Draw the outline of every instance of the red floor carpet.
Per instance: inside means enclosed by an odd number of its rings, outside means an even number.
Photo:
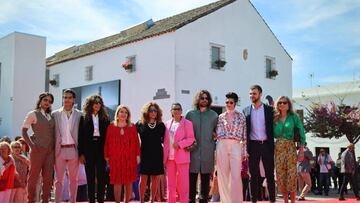
[[[323,203],[356,203],[354,202],[358,203],[360,202],[353,198],[348,198],[344,201],[338,201],[340,200],[333,198],[335,199],[319,200],[315,200],[299,201],[295,201],[298,203],[318,203],[316,202]],[[261,202],[257,202],[260,203],[268,203],[268,201],[259,201]],[[276,201],[277,203],[281,203],[283,201]],[[243,203],[252,203],[247,201],[246,201]],[[108,203],[114,203],[112,202],[105,202]],[[138,202],[131,202],[134,203],[140,203]],[[216,203],[221,203],[219,202],[213,202]],[[157,202],[155,203],[159,203],[161,202]],[[166,203],[165,201],[164,203]]]

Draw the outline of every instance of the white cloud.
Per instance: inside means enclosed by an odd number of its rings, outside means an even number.
[[[348,60],[347,67],[349,69],[360,69],[360,57],[356,58],[354,58],[349,61]]]
[[[360,79],[360,75],[359,74],[357,79],[356,76],[358,75],[344,74],[338,74],[336,75],[326,76],[318,78],[317,81],[320,83],[318,84],[323,84],[338,83],[345,82],[349,81],[358,80]]]
[[[153,18],[154,20],[158,20],[167,17],[186,11],[195,8],[205,5],[209,3],[217,1],[218,0],[180,0],[176,1],[172,0],[150,0],[152,1],[144,0],[131,0],[134,2],[142,8],[144,12],[144,13],[140,14],[146,16],[149,18]]]
[[[360,7],[360,1],[356,0],[344,0],[340,1],[334,0],[320,0],[316,1],[310,0],[304,0],[300,1],[292,1],[296,8],[296,11],[295,22],[290,22],[293,24],[289,25],[291,28],[296,30],[301,29],[311,28],[317,26],[322,23],[326,21],[330,20],[347,13],[351,11],[358,10]]]
[[[38,1],[17,0],[19,1],[12,1],[4,4],[6,8],[3,7],[3,2],[0,2],[1,6],[0,15],[0,26],[7,23],[16,24],[24,30],[12,30],[15,31],[20,31],[40,35],[47,37],[48,45],[47,43],[48,56],[59,50],[55,49],[57,47],[61,47],[68,46],[70,42],[82,43],[94,40],[117,33],[128,24],[131,19],[128,19],[125,14],[117,11],[103,8],[94,0],[80,0],[74,1],[70,0],[54,1],[56,0]],[[6,10],[6,12],[2,14],[1,10]],[[60,45],[62,42],[64,46]]]
[[[145,20],[152,18],[156,20],[166,17],[216,1],[214,0],[184,0],[180,1],[158,0],[149,1],[141,0],[135,0],[115,2],[122,6],[112,8],[114,5],[107,5],[103,1],[89,0],[63,0],[59,1],[55,0],[32,0],[34,1],[22,0],[11,1],[5,0],[0,0],[0,26],[16,25],[21,30],[10,30],[10,32],[17,31],[39,35],[47,37],[47,57],[63,49],[76,44],[81,44],[115,34],[126,28]]]

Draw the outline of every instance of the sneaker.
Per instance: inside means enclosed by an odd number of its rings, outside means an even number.
[[[346,199],[344,197],[340,197],[339,200],[340,201],[344,201]]]
[[[298,201],[305,201],[305,198],[304,197],[300,197],[299,196]]]

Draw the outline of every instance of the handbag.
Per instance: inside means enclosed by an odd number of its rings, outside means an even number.
[[[295,125],[295,120],[293,117],[294,125],[294,130],[293,135],[294,133],[293,140],[296,144],[300,145],[301,139],[300,133],[300,129],[296,126]]]
[[[197,145],[197,143],[195,139],[194,142],[190,145],[184,148],[185,151],[190,152],[194,151],[196,149]]]

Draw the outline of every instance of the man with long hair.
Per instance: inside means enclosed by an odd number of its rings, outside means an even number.
[[[200,172],[201,180],[200,203],[207,203],[209,191],[210,177],[214,169],[214,162],[215,140],[215,130],[217,125],[218,117],[217,113],[210,109],[212,101],[211,95],[209,91],[205,90],[200,90],[196,95],[194,99],[193,105],[194,109],[190,111],[186,114],[186,119],[192,121],[193,125],[196,143],[192,145],[191,151],[190,174],[190,203],[195,203],[197,180]]]
[[[73,109],[76,96],[76,93],[70,89],[66,89],[63,93],[63,107],[53,112],[53,116],[55,120],[55,140],[56,138],[55,147],[55,175],[56,179],[55,184],[55,199],[56,203],[60,203],[63,189],[65,170],[67,168],[69,173],[70,189],[70,202],[76,202],[77,190],[78,184],[77,186],[79,168],[78,145],[78,138],[79,124],[82,113],[78,110],[74,108]]]
[[[55,123],[53,118],[51,115],[51,106],[54,100],[53,94],[46,92],[40,94],[34,110],[29,112],[26,117],[22,129],[22,135],[27,145],[31,148],[30,157],[30,169],[27,188],[28,190],[28,202],[31,203],[35,202],[36,190],[38,184],[40,173],[42,176],[42,202],[45,203],[49,201],[51,187],[53,180],[54,164],[55,160],[54,155],[55,131],[54,133]],[[34,134],[30,137],[27,132],[30,127]]]

